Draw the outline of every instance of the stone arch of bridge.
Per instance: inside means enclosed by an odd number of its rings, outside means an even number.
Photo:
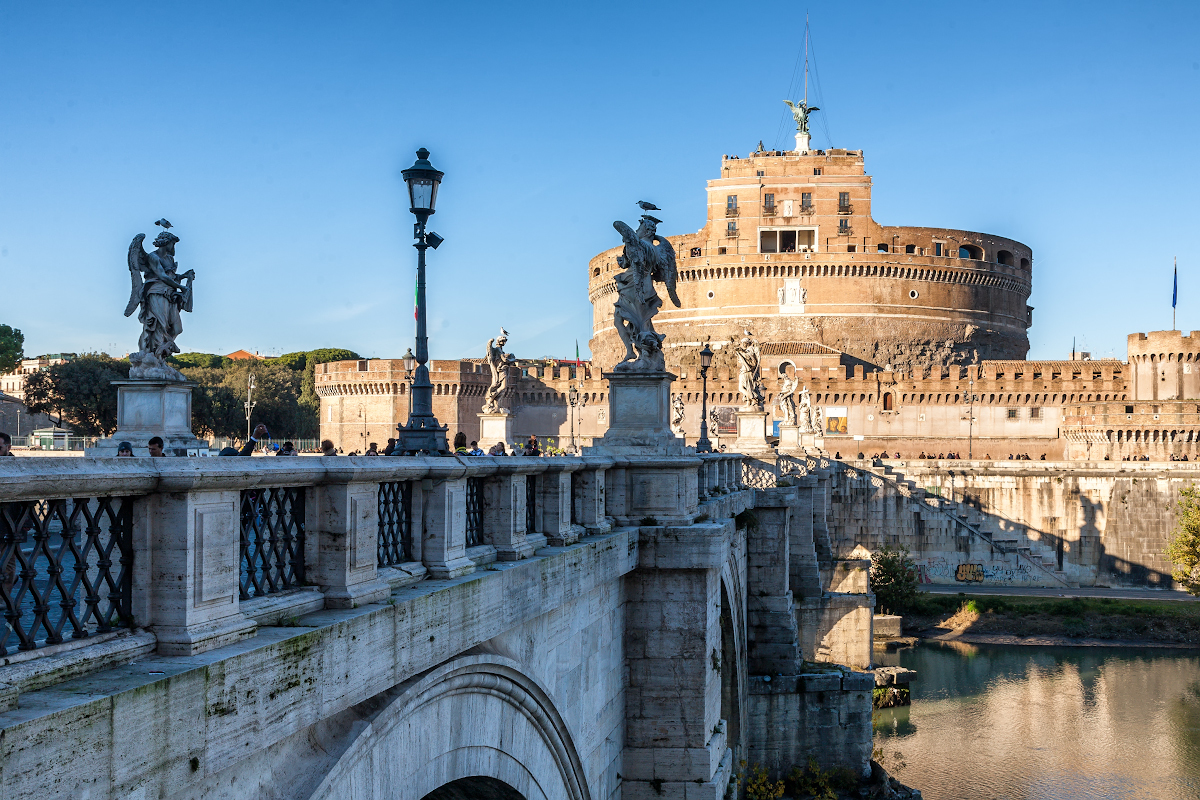
[[[341,797],[372,798],[416,797],[456,798],[455,792],[485,777],[492,790],[509,792],[494,797],[528,800],[591,800],[583,767],[568,729],[548,693],[513,660],[489,654],[461,656],[396,687],[395,698],[359,734],[312,795],[310,800],[334,800]]]

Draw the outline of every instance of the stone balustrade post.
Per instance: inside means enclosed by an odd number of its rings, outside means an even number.
[[[585,466],[579,473],[574,501],[577,505],[576,518],[579,524],[583,526],[587,535],[596,535],[610,529],[606,514],[606,468],[612,464],[611,460],[594,457],[587,457],[584,462]]]
[[[422,559],[430,577],[441,579],[455,578],[475,572],[475,564],[466,555],[466,467],[454,459],[441,459],[442,463],[430,468],[430,477],[421,482],[421,495],[424,508],[421,531]]]
[[[581,466],[576,460],[554,459],[545,463],[546,471],[535,477],[538,483],[536,494],[538,506],[536,516],[539,533],[544,534],[547,543],[553,546],[564,546],[577,542],[584,531],[582,527],[573,524],[571,519],[572,501],[572,469]]]
[[[501,561],[514,561],[530,557],[545,540],[527,532],[526,483],[538,463],[537,459],[498,459],[496,463],[500,472],[488,478],[485,484],[483,531],[484,541],[496,548],[496,558]]]
[[[325,606],[331,608],[350,608],[383,600],[390,595],[390,587],[378,577],[379,513],[379,480],[356,482],[348,481],[317,485],[315,493],[316,517],[307,534],[318,537],[318,563],[311,569],[310,580],[318,584],[325,596]],[[347,477],[331,474],[329,478]]]
[[[159,654],[184,656],[195,655],[253,636],[257,625],[240,611],[240,491],[233,489],[189,489],[182,484],[175,490],[146,497],[142,521],[148,524],[148,553],[138,555],[150,563],[148,585],[135,586],[135,593],[145,596],[146,615],[141,621],[156,634]]]

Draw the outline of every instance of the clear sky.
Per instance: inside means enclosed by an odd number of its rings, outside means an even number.
[[[692,232],[704,224],[704,181],[717,175],[721,155],[784,144],[780,117],[803,39],[803,4],[651,3],[96,2],[0,2],[0,320],[26,332],[26,353],[135,349],[139,325],[121,315],[130,291],[125,255],[130,239],[164,215],[175,224],[181,268],[196,270],[195,313],[185,316],[182,349],[224,353],[243,347],[268,354],[338,345],[377,357],[397,357],[413,342],[411,222],[399,173],[423,144],[446,175],[431,227],[447,240],[430,258],[431,351],[436,358],[476,357],[502,324],[517,356],[572,356],[576,338],[586,355],[591,320],[585,285],[588,258],[620,242],[611,221],[635,221],[638,198],[659,204],[665,234]],[[1030,244],[1035,253],[1031,358],[1066,357],[1074,337],[1095,355],[1124,357],[1127,332],[1170,328],[1171,261],[1180,257],[1179,329],[1200,328],[1200,246],[1196,245],[1200,84],[1200,3],[868,3],[810,8],[822,105],[813,145],[864,148],[879,223],[957,227],[1008,236]]]

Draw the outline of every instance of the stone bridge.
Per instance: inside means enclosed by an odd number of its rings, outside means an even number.
[[[864,773],[869,763],[872,676],[851,669],[870,665],[872,604],[863,561],[835,559],[829,531],[830,471],[818,467],[770,489],[745,486],[741,456],[682,454],[558,458],[0,459],[0,594],[7,624],[0,639],[0,783],[4,796],[28,798],[356,798],[580,800],[735,797],[740,760],[764,764],[775,776],[814,757]]]

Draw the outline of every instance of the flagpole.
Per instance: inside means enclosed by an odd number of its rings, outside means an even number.
[[[1172,331],[1176,330],[1176,315],[1177,293],[1177,256],[1174,256],[1174,263],[1173,286],[1172,317]]]

